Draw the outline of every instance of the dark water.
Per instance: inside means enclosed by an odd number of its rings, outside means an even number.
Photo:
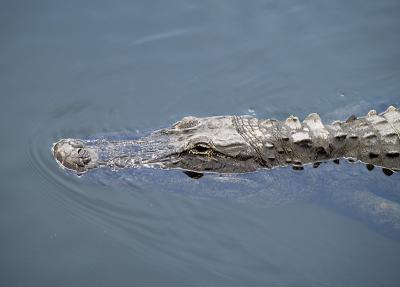
[[[382,112],[389,104],[400,105],[400,2],[395,1],[175,1],[0,1],[0,110],[1,145],[0,154],[0,286],[398,286],[400,279],[400,174],[387,177],[377,170],[369,172],[360,164],[327,164],[316,170],[306,168],[303,173],[285,169],[237,176],[209,175],[195,181],[176,171],[140,170],[118,173],[102,171],[80,178],[66,174],[51,158],[50,149],[51,143],[62,137],[84,137],[117,131],[139,133],[166,126],[186,115],[207,116],[225,114],[251,114],[282,119],[290,114],[304,116],[309,112],[318,112],[325,120],[342,119],[351,114],[364,114],[372,107]]]

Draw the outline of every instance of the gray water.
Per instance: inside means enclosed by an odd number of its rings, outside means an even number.
[[[371,107],[381,112],[390,104],[400,106],[400,2],[396,1],[173,1],[0,1],[0,127],[1,131],[0,168],[0,286],[400,286],[400,174],[386,177],[378,168],[369,173],[361,163],[326,164],[317,169],[306,168],[303,172],[281,169],[242,175],[207,175],[196,181],[177,171],[143,169],[120,172],[98,171],[79,178],[58,168],[50,153],[51,143],[63,137],[87,137],[117,132],[139,134],[167,126],[186,115],[205,116],[228,114],[245,114],[283,119],[292,113],[303,118],[308,112],[318,112],[324,120],[343,119],[352,114],[364,115]]]

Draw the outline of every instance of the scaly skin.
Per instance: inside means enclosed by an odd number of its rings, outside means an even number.
[[[60,166],[80,174],[93,169],[104,167],[115,169],[143,167],[176,168],[200,173],[205,172],[237,173],[254,171],[261,168],[267,169],[291,165],[296,169],[302,169],[304,164],[314,164],[315,168],[320,162],[345,158],[354,161],[358,160],[366,163],[369,170],[376,166],[382,167],[387,176],[400,169],[400,111],[392,106],[380,115],[372,109],[366,116],[358,118],[351,116],[346,122],[336,121],[327,126],[323,124],[317,113],[309,114],[302,123],[297,117],[291,116],[283,122],[269,119],[261,120],[247,116],[225,116],[202,118],[186,117],[169,128],[156,131],[145,137],[135,141],[110,141],[106,139],[93,140],[63,139],[53,145],[53,154]],[[194,172],[188,175],[197,176]]]

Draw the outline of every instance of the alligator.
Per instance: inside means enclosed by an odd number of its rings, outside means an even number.
[[[165,169],[180,169],[193,178],[197,178],[206,172],[223,173],[242,173],[291,165],[296,170],[302,170],[304,165],[310,165],[316,168],[322,163],[331,160],[338,164],[343,157],[351,162],[362,161],[370,171],[376,166],[381,167],[385,175],[391,175],[400,169],[400,110],[390,105],[385,112],[379,114],[374,110],[369,111],[367,115],[362,117],[351,116],[345,121],[335,121],[330,124],[323,124],[319,115],[311,112],[301,123],[298,117],[290,116],[284,121],[272,119],[260,119],[250,116],[219,116],[200,118],[191,116],[185,117],[168,128],[157,130],[139,139],[114,140],[105,138],[100,138],[93,140],[71,139],[62,139],[52,145],[53,156],[61,167],[80,175],[88,171],[99,168],[110,168],[114,170],[129,168],[148,167],[157,167]]]

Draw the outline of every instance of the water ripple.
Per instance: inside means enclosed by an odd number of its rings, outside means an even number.
[[[400,238],[400,196],[397,192],[399,174],[388,178],[377,172],[367,172],[361,164],[324,165],[319,169],[306,168],[304,172],[296,172],[289,169],[279,169],[240,175],[207,175],[197,181],[187,177],[178,171],[144,169],[115,172],[107,170],[99,170],[80,178],[59,169],[51,155],[50,148],[53,141],[66,136],[63,132],[57,132],[56,127],[63,118],[46,121],[46,130],[42,130],[43,123],[37,123],[30,136],[26,152],[31,167],[48,187],[44,191],[47,198],[80,220],[93,224],[125,246],[132,252],[150,261],[155,256],[161,260],[168,260],[172,266],[181,266],[181,262],[194,263],[210,272],[217,266],[217,270],[222,270],[227,263],[223,253],[234,248],[236,254],[257,258],[257,254],[246,246],[234,233],[230,233],[214,221],[215,215],[225,208],[227,214],[234,214],[242,221],[242,225],[262,228],[265,220],[235,208],[239,204],[246,209],[268,208],[272,210],[286,208],[293,203],[316,203],[358,219],[378,231],[395,238]],[[204,248],[205,244],[215,240],[222,252],[216,256],[214,252]],[[279,273],[279,267],[270,262],[263,262],[273,270]],[[250,272],[249,266],[235,266],[242,272]]]
[[[191,31],[188,29],[175,29],[166,32],[149,35],[142,37],[138,39],[133,42],[133,45],[141,45],[146,43],[160,40],[164,39],[168,39],[174,37],[181,36]]]

